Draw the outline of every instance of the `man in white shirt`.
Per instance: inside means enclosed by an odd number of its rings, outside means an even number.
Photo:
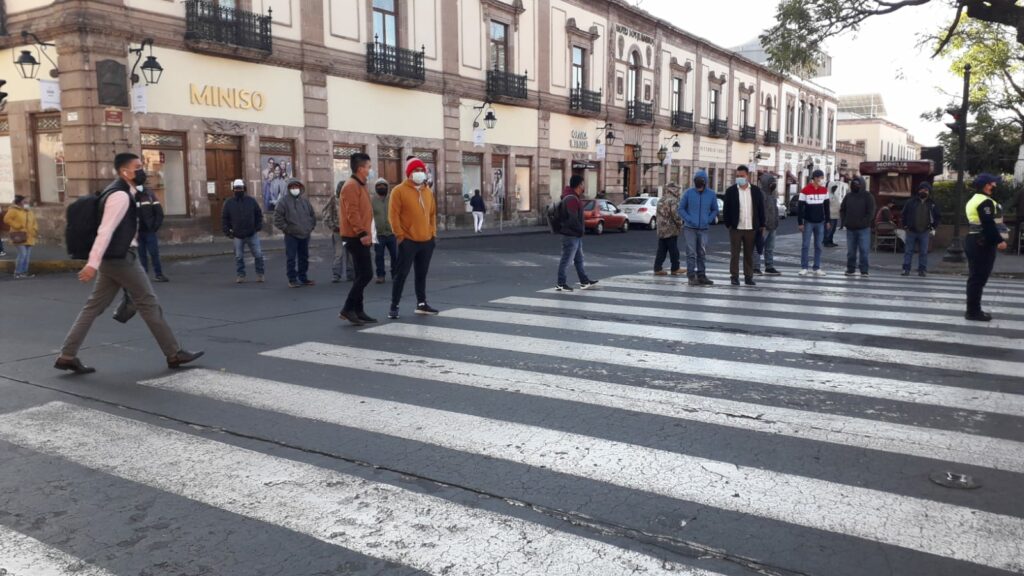
[[[765,223],[764,197],[759,187],[751,184],[749,170],[746,166],[742,165],[737,168],[735,175],[735,184],[726,189],[723,207],[723,221],[730,234],[730,246],[731,250],[730,271],[732,285],[739,286],[739,256],[742,248],[743,257],[745,284],[752,287],[756,284],[753,279],[753,257],[756,231],[760,230],[763,235]]]

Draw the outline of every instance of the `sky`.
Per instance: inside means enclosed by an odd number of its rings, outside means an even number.
[[[917,47],[921,33],[934,31],[947,23],[952,15],[946,4],[937,0],[921,7],[908,7],[893,14],[868,18],[857,33],[845,33],[825,42],[826,51],[832,56],[832,76],[814,80],[839,95],[877,92],[883,95],[889,120],[908,129],[918,142],[926,146],[936,144],[936,134],[947,129],[943,123],[921,120],[920,114],[949,104],[953,99],[949,94],[961,94],[963,80],[949,71],[950,61],[941,59],[932,59],[930,49]],[[775,22],[776,0],[641,0],[638,7],[725,48],[737,46],[755,38]]]

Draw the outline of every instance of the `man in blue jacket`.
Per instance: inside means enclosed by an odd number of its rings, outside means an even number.
[[[694,186],[688,189],[679,203],[678,213],[684,224],[683,233],[686,245],[688,286],[709,286],[715,284],[706,276],[706,255],[709,227],[718,217],[718,202],[715,192],[707,187],[707,173],[703,170],[698,170],[694,177]]]

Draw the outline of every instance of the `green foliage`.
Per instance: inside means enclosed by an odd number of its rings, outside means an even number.
[[[968,124],[967,139],[966,173],[974,175],[984,172],[999,174],[1013,173],[1020,140],[1020,133],[1013,123],[997,120],[986,107],[971,107],[977,112]],[[949,130],[939,133],[938,140],[944,151],[945,160],[953,170],[959,170],[959,144],[956,135]],[[943,113],[942,109],[922,115],[926,119],[940,121]]]

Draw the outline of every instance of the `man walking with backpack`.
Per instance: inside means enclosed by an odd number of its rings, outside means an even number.
[[[91,294],[67,335],[54,367],[77,374],[93,373],[95,369],[82,363],[77,354],[95,319],[106,309],[121,290],[126,291],[164,353],[169,368],[176,368],[200,358],[204,352],[189,352],[182,349],[164,318],[163,313],[146,273],[139,264],[136,238],[138,213],[132,194],[136,187],[144,184],[146,175],[138,156],[129,152],[116,155],[114,165],[118,178],[108,186],[96,200],[101,218],[86,264],[78,274],[80,282],[87,283],[97,279]],[[68,238],[68,247],[82,245],[81,238]]]
[[[159,249],[157,233],[164,220],[164,212],[158,199],[147,189],[139,185],[135,198],[138,213],[139,233],[138,231],[139,260],[144,270],[149,272],[149,262],[152,261],[155,282],[166,282],[170,281],[163,274],[159,254]]]
[[[563,192],[559,208],[560,220],[560,232],[562,236],[562,252],[558,270],[557,283],[555,289],[560,292],[570,292],[574,291],[567,283],[567,271],[570,260],[573,264],[579,280],[579,287],[584,290],[592,287],[598,283],[589,279],[584,268],[583,242],[584,226],[583,203],[581,199],[584,191],[584,178],[579,175],[573,175],[570,179],[570,183]]]

